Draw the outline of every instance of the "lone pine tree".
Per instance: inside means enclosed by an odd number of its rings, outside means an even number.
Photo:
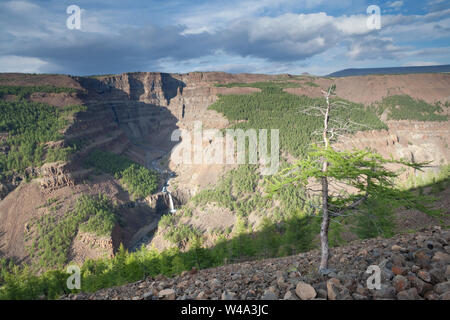
[[[322,218],[320,231],[321,253],[320,271],[328,268],[329,250],[328,232],[331,219],[357,213],[371,214],[369,209],[362,205],[369,200],[383,199],[383,203],[388,203],[393,206],[405,205],[417,207],[423,211],[427,211],[413,194],[396,188],[395,179],[401,172],[387,169],[386,165],[395,164],[420,170],[428,163],[415,163],[404,160],[387,159],[374,152],[367,150],[339,151],[333,149],[330,142],[338,137],[356,130],[359,125],[349,120],[338,120],[332,116],[340,108],[348,108],[347,104],[337,99],[332,100],[335,90],[334,84],[326,90],[322,90],[325,100],[324,106],[312,106],[302,111],[319,116],[323,118],[323,129],[317,133],[321,135],[321,143],[313,145],[310,152],[302,159],[282,170],[276,175],[268,179],[268,188],[269,194],[274,194],[287,185],[292,184],[304,190],[304,201],[314,208]],[[316,206],[314,199],[321,199]]]

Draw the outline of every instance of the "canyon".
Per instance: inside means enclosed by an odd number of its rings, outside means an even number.
[[[195,72],[184,74],[172,74],[153,72],[136,72],[113,75],[83,77],[55,75],[0,74],[0,85],[52,85],[76,89],[77,93],[34,93],[28,98],[32,101],[41,102],[56,106],[64,106],[77,104],[87,106],[87,111],[76,114],[74,121],[64,132],[64,141],[83,141],[84,146],[69,162],[47,163],[39,168],[29,168],[35,171],[36,178],[28,182],[15,177],[0,184],[0,251],[4,257],[16,259],[21,262],[28,262],[26,229],[31,220],[50,212],[45,205],[50,199],[59,199],[61,205],[53,211],[55,215],[62,215],[73,207],[77,198],[82,194],[105,194],[119,205],[124,223],[114,228],[111,238],[101,239],[79,232],[70,249],[71,261],[81,262],[88,258],[112,256],[121,244],[130,249],[135,249],[141,244],[153,245],[160,249],[170,246],[160,235],[153,238],[159,220],[168,210],[168,194],[160,191],[142,200],[134,201],[114,177],[106,174],[94,175],[93,170],[82,166],[82,159],[94,149],[102,149],[123,155],[150,169],[155,169],[161,173],[161,187],[170,181],[168,188],[173,198],[176,207],[186,203],[201,190],[216,183],[224,174],[236,166],[216,164],[182,164],[171,162],[171,155],[178,143],[170,140],[174,129],[191,129],[195,121],[201,121],[204,129],[225,129],[231,124],[221,113],[208,109],[221,95],[236,94],[250,94],[261,90],[253,87],[220,87],[216,85],[270,81],[281,81],[297,83],[302,87],[283,89],[289,93],[314,97],[320,96],[320,88],[324,88],[334,82],[337,87],[337,95],[348,100],[368,105],[390,95],[405,94],[432,103],[450,101],[450,74],[385,75],[336,78],[323,78],[308,76],[245,74],[230,74],[219,72]],[[432,170],[449,163],[450,153],[448,146],[450,135],[449,122],[389,121],[387,130],[368,131],[360,132],[337,143],[336,148],[345,149],[371,147],[385,156],[403,157],[416,161],[430,161]],[[199,215],[200,219],[191,219],[191,224],[196,224],[205,233],[211,230],[211,224],[224,228],[231,227],[236,219],[233,213],[221,208],[210,207],[211,215]],[[308,86],[307,82],[314,82],[317,86]]]

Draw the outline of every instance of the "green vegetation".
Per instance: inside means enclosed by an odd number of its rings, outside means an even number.
[[[328,258],[328,226],[332,220],[341,224],[347,223],[353,213],[357,212],[360,217],[357,230],[361,237],[380,235],[388,236],[392,234],[394,225],[392,222],[393,210],[401,206],[413,207],[431,215],[438,213],[426,206],[430,203],[426,198],[417,196],[408,190],[404,191],[395,186],[395,180],[400,174],[386,168],[386,165],[397,164],[417,170],[421,170],[427,163],[414,163],[402,160],[385,159],[378,154],[367,150],[343,151],[337,151],[328,146],[324,147],[314,146],[307,156],[268,179],[268,189],[271,194],[276,193],[285,186],[294,185],[298,188],[306,190],[313,182],[320,185],[319,193],[310,191],[302,197],[306,203],[311,196],[319,199],[318,213],[322,218],[322,230],[326,230],[321,235],[322,260],[319,269],[327,268]],[[329,186],[338,185],[337,190],[330,191]],[[349,193],[348,188],[355,191]]]
[[[74,209],[62,216],[58,216],[52,213],[46,214],[33,222],[32,226],[33,238],[34,239],[28,249],[30,256],[37,259],[37,266],[46,269],[53,267],[61,267],[66,264],[71,244],[79,229],[83,231],[94,233],[99,236],[110,235],[115,223],[115,216],[114,209],[109,199],[106,196],[100,195],[98,197],[84,196],[80,197],[77,202]]]
[[[156,171],[152,170],[152,171],[142,166],[137,164],[133,164],[122,172],[122,180],[125,184],[128,190],[132,195],[136,197],[141,198],[145,197],[153,193],[157,190],[158,184],[158,175]]]
[[[444,114],[440,114],[443,110],[441,102],[434,105],[428,103],[422,100],[417,100],[407,95],[395,95],[393,96],[385,97],[381,102],[373,104],[380,116],[386,109],[388,113],[388,119],[397,120],[405,120],[428,121],[447,121],[448,117]]]
[[[82,106],[71,106],[59,108],[40,103],[26,102],[28,101],[10,102],[0,101],[0,132],[4,132],[8,133],[7,140],[0,144],[9,149],[6,154],[0,152],[0,172],[10,172],[15,171],[22,174],[28,166],[39,166],[46,162],[61,160],[66,160],[71,153],[76,150],[70,146],[60,149],[52,148],[48,149],[45,143],[63,139],[62,130],[70,123],[71,119],[75,113],[85,110]]]
[[[195,195],[191,200],[194,205],[204,205],[208,203],[215,203],[222,207],[235,211],[238,216],[248,216],[253,210],[261,209],[267,205],[267,200],[262,197],[255,194],[255,189],[258,184],[259,176],[257,173],[257,165],[240,165],[237,169],[229,171],[224,176],[214,188],[206,189]]]
[[[314,247],[313,238],[318,225],[309,217],[303,217],[298,214],[293,214],[290,218],[285,220],[282,226],[274,226],[269,223],[263,224],[257,233],[249,233],[244,225],[236,232],[236,236],[231,240],[227,240],[222,236],[213,248],[202,248],[201,238],[196,238],[187,252],[182,252],[176,247],[159,252],[155,249],[146,249],[144,246],[136,252],[128,252],[121,247],[115,256],[110,259],[87,260],[81,268],[81,289],[85,292],[92,292],[100,289],[124,284],[160,274],[171,276],[194,267],[199,269],[219,266],[225,263],[239,261],[251,258],[265,258],[295,253],[309,250]],[[29,268],[16,266],[5,260],[0,260],[0,299],[35,299],[42,296],[50,300],[71,292],[66,288],[66,281],[69,275],[63,270],[55,270],[47,271],[39,275],[34,275]]]
[[[278,83],[264,82],[254,86],[262,88],[262,92],[245,95],[223,95],[209,108],[224,114],[227,119],[235,123],[231,128],[252,129],[280,129],[280,146],[282,150],[288,152],[295,157],[304,156],[308,147],[314,139],[313,132],[323,128],[323,121],[318,117],[303,113],[309,106],[322,105],[326,101],[322,98],[312,98],[290,94],[283,91]],[[342,109],[331,116],[338,121],[345,121],[350,120],[363,126],[350,125],[349,129],[354,131],[372,129],[387,129],[386,125],[381,122],[373,111],[365,109],[363,105],[345,101],[349,107]],[[226,86],[249,86],[249,84],[230,84]],[[337,98],[335,100],[344,101]]]
[[[5,95],[14,95],[19,97],[19,99],[23,99],[29,97],[32,93],[36,92],[49,93],[75,93],[76,89],[64,87],[58,87],[46,85],[42,86],[0,86],[0,99]]]
[[[94,168],[100,171],[114,175],[117,179],[121,179],[127,189],[134,197],[141,198],[145,197],[155,192],[158,186],[158,175],[156,171],[148,169],[138,164],[123,156],[115,154],[111,152],[98,150],[93,150],[89,155],[84,162],[85,166]]]
[[[361,239],[366,239],[381,236],[386,238],[394,236],[395,224],[395,216],[394,209],[398,207],[398,203],[394,206],[387,200],[377,197],[379,198],[370,199],[364,204],[362,213],[358,213],[351,219],[349,219],[353,225],[350,229]]]
[[[309,82],[305,82],[305,84],[311,87],[319,87],[319,85],[311,81],[307,81]]]
[[[423,188],[430,187],[432,193],[438,193],[444,190],[450,186],[450,165],[442,165],[438,171],[430,171],[423,173],[414,174],[410,174],[405,182],[400,185],[404,190],[413,189],[419,189],[420,192],[423,192]]]
[[[164,238],[172,243],[177,245],[194,241],[199,238],[201,237],[201,231],[193,227],[188,225],[183,224],[177,226],[169,227],[169,229],[164,234]]]

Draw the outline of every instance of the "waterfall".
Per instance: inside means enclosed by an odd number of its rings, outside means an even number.
[[[172,213],[176,212],[176,209],[174,207],[173,200],[171,194],[167,189],[167,185],[166,185],[162,188],[162,192],[167,194],[169,198],[169,205],[170,213]]]
[[[176,212],[176,209],[175,211],[174,206],[171,194],[170,192],[167,192],[169,197],[169,203],[170,213],[172,213]]]

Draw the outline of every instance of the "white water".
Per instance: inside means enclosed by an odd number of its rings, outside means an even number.
[[[168,194],[169,200],[169,212],[172,213],[176,212],[176,208],[175,210],[173,200],[171,194],[167,189],[168,185],[168,180],[166,184],[162,189],[161,192]]]
[[[169,197],[169,205],[170,213],[172,213],[176,212],[176,209],[175,211],[174,206],[171,194],[170,192],[167,192]]]

